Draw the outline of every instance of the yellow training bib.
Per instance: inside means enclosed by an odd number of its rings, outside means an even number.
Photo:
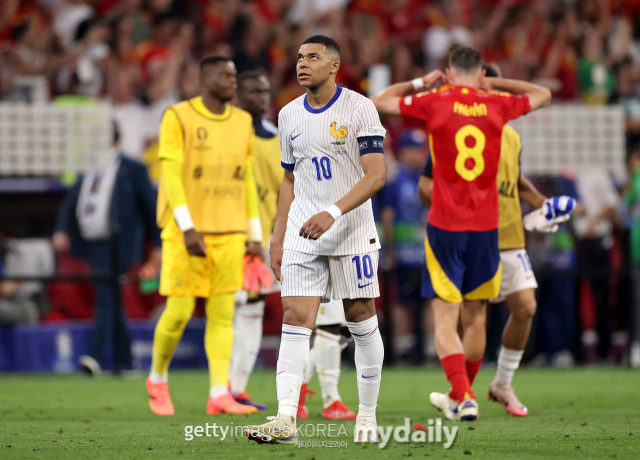
[[[281,165],[281,151],[276,128],[269,125],[271,132],[259,125],[255,129],[253,171],[258,191],[258,205],[263,233],[263,247],[267,247],[269,242],[269,235],[272,233],[276,217],[279,192],[284,176],[284,170]],[[258,119],[254,124],[261,123],[269,123]]]
[[[520,249],[525,248],[525,239],[518,187],[520,175],[520,155],[522,147],[520,135],[509,125],[504,125],[501,142],[501,156],[498,168],[497,183],[499,194],[499,250]]]
[[[203,233],[227,233],[246,232],[247,228],[245,177],[247,165],[251,158],[253,146],[253,131],[251,115],[239,108],[228,105],[224,114],[216,115],[207,111],[199,97],[173,105],[168,110],[173,111],[182,129],[184,141],[183,182],[188,206],[196,230]],[[171,216],[161,180],[158,198],[158,224],[164,228]]]

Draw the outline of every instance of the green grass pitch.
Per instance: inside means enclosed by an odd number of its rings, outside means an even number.
[[[480,405],[481,418],[474,423],[446,422],[446,426],[459,425],[456,443],[447,451],[441,444],[425,443],[403,444],[392,441],[382,450],[376,445],[352,444],[352,429],[344,422],[348,436],[334,439],[349,442],[347,447],[304,448],[284,445],[259,445],[240,438],[195,437],[192,441],[185,441],[185,426],[216,423],[220,425],[262,423],[265,415],[273,415],[274,411],[248,416],[208,416],[205,412],[208,378],[203,371],[171,372],[170,386],[177,415],[159,418],[149,411],[143,377],[133,380],[111,378],[89,379],[82,376],[6,375],[0,377],[0,459],[73,458],[153,459],[164,458],[247,459],[275,458],[348,460],[417,457],[503,459],[579,458],[584,459],[640,459],[640,404],[638,400],[639,375],[637,371],[613,368],[579,368],[574,370],[522,369],[517,372],[514,384],[521,399],[531,409],[528,417],[520,419],[507,415],[500,405],[486,401],[486,390],[493,376],[491,368],[481,370],[474,386]],[[383,370],[382,385],[378,408],[378,424],[382,426],[403,425],[405,417],[425,426],[440,414],[428,404],[429,391],[445,391],[448,385],[440,368],[388,368]],[[249,389],[257,400],[276,406],[275,371],[255,372],[251,379]],[[344,402],[355,410],[357,405],[355,369],[343,369],[340,387]],[[326,423],[320,416],[321,400],[319,392],[308,404],[312,416],[305,423]],[[332,440],[327,437],[314,437],[315,441]],[[319,390],[315,378],[310,387]]]

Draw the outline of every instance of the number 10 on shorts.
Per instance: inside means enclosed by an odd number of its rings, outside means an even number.
[[[374,274],[372,261],[370,255],[366,254],[362,258],[358,255],[354,256],[351,261],[355,264],[358,280],[358,288],[363,288],[373,283],[371,282],[366,283],[373,278]],[[365,283],[363,286],[362,277],[364,273]]]

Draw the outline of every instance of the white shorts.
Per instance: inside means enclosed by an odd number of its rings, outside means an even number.
[[[291,250],[284,250],[281,268],[282,280],[281,297],[303,296],[308,297],[321,297],[324,304],[331,298],[336,300],[364,298],[364,299],[380,297],[377,272],[378,268],[378,250],[362,254],[341,256],[327,256],[303,253]]]
[[[502,273],[501,288],[499,297],[492,302],[503,301],[506,296],[525,289],[532,288],[534,289],[538,287],[527,253],[525,249],[517,249],[513,250],[508,250],[500,251],[500,256],[502,264]]]
[[[345,326],[346,326],[346,320],[344,312],[343,304],[341,300],[332,300],[328,303],[324,303],[320,304],[315,326],[323,326],[339,324]]]

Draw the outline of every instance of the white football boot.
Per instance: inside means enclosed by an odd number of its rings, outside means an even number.
[[[478,404],[475,399],[468,398],[470,399],[466,399],[460,403],[457,410],[457,414],[458,420],[463,421],[474,421],[478,419],[479,415]]]
[[[376,418],[374,417],[366,417],[358,415],[356,419],[354,434],[354,442],[357,443],[363,442],[372,443],[378,443],[379,439]]]
[[[437,409],[443,412],[445,419],[453,421],[458,421],[458,416],[457,414],[458,410],[458,403],[454,400],[450,398],[448,394],[441,393],[437,392],[432,392],[429,397],[431,404]]]
[[[271,416],[266,419],[270,421],[261,425],[250,425],[245,428],[245,434],[249,439],[260,443],[297,444],[299,439],[294,418],[287,416]]]

